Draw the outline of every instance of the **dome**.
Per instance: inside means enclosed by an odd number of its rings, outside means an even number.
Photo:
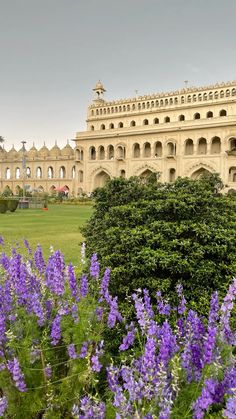
[[[70,156],[74,154],[73,148],[68,144],[70,143],[65,144],[67,145],[62,149],[62,155],[65,156]]]
[[[36,148],[34,144],[33,145],[30,149],[28,153],[29,156],[32,157],[36,156],[38,154],[38,150]]]
[[[99,90],[101,90],[105,92],[105,90],[103,85],[100,80],[99,80],[96,85],[94,89],[93,88],[94,91]]]
[[[61,155],[61,151],[56,142],[55,144],[50,151],[50,156],[56,157],[57,156]]]
[[[44,142],[44,146],[39,150],[39,155],[46,157],[49,155],[49,151]]]
[[[12,158],[16,158],[18,154],[18,153],[14,147],[14,144],[11,149],[8,153],[8,155]]]
[[[5,149],[1,146],[0,147],[0,159],[2,160],[6,158],[7,153]]]

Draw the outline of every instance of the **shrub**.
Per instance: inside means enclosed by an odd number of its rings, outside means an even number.
[[[14,212],[17,208],[19,201],[18,199],[8,199],[7,202],[7,208],[10,212]]]
[[[0,198],[0,213],[4,213],[6,212],[8,208],[7,207],[7,200],[3,199]]]

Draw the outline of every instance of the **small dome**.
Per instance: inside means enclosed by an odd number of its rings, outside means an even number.
[[[56,142],[55,144],[50,151],[50,156],[54,156],[55,157],[61,155],[61,151]]]
[[[38,150],[36,148],[34,144],[33,145],[28,152],[28,155],[31,157],[36,156],[38,154]]]
[[[11,149],[10,151],[9,149],[8,155],[12,157],[17,157],[18,153],[14,147],[14,144]]]
[[[0,159],[2,160],[6,158],[6,154],[7,154],[6,150],[1,146],[0,147]]]
[[[73,155],[74,152],[73,149],[69,144],[68,142],[64,148],[63,148],[61,153],[63,153],[61,154],[65,156],[69,156]]]
[[[92,89],[96,91],[97,90],[103,90],[101,91],[105,92],[104,86],[103,85],[100,80],[99,80],[96,85],[94,89]]]
[[[45,157],[49,155],[49,150],[46,146],[44,142],[44,146],[39,150],[39,153],[40,155]]]

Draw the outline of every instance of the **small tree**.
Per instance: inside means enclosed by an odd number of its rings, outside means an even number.
[[[187,297],[193,308],[205,313],[207,306],[206,302],[214,289],[219,289],[223,294],[236,271],[236,240],[235,209],[233,201],[219,193],[222,183],[217,174],[196,180],[185,178],[178,178],[174,183],[163,184],[148,180],[144,183],[138,177],[127,180],[119,178],[109,181],[105,187],[97,189],[94,194],[95,204],[95,210],[87,225],[83,230],[87,243],[87,248],[90,255],[94,251],[98,253],[102,267],[108,266],[112,268],[111,289],[123,300],[138,288],[148,288],[154,297],[157,290],[161,290],[174,304],[175,300],[175,287],[177,283],[182,282]]]

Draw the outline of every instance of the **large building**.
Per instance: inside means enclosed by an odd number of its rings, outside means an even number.
[[[89,193],[98,186],[103,186],[107,179],[118,176],[129,177],[134,175],[145,176],[151,172],[160,172],[160,181],[171,182],[178,176],[197,178],[205,172],[219,173],[226,186],[225,190],[236,189],[236,81],[211,86],[186,88],[177,91],[137,97],[115,101],[104,100],[105,89],[100,81],[94,88],[95,97],[88,109],[86,132],[77,132],[74,149],[68,143],[62,150],[55,145],[50,151],[45,145],[38,151],[34,146],[28,151],[21,150],[17,152],[14,148],[8,152],[0,147],[0,187],[2,191],[7,185],[15,192],[26,183],[30,189],[39,189],[49,192],[53,189],[66,186],[71,194]]]

